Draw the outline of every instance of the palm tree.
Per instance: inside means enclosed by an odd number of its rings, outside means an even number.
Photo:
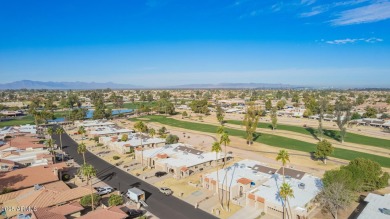
[[[227,154],[227,145],[230,144],[230,141],[228,133],[224,132],[221,136],[220,141],[221,145],[223,143],[225,147],[223,148],[225,149],[224,152],[224,163],[223,168],[224,168],[226,164]],[[225,184],[225,188],[226,188],[225,192],[227,190],[227,173],[226,171],[225,176],[223,181],[226,181]],[[231,197],[227,196],[227,200],[228,199]],[[229,210],[229,205],[227,207]],[[228,200],[227,201],[228,203]]]
[[[279,161],[279,159],[282,163],[283,182],[284,184],[285,180],[284,169],[287,162],[288,160],[290,163],[289,155],[287,150],[281,149],[283,150],[280,150],[276,158],[277,161]]]
[[[225,133],[225,129],[224,126],[219,126],[217,129],[216,133],[219,135],[223,135],[221,134]]]
[[[80,155],[80,152],[83,156],[84,164],[86,164],[85,153],[87,150],[85,143],[82,143],[78,145],[77,151]]]
[[[48,127],[47,130],[47,132],[50,137],[51,138],[52,138],[53,132],[54,132],[52,127]]]
[[[147,131],[148,128],[147,127],[142,121],[139,121],[134,124],[134,129],[136,129],[139,133],[140,138],[141,154],[141,164],[143,167],[143,152],[142,137],[142,133]]]
[[[57,128],[56,130],[56,134],[59,135],[60,141],[60,145],[62,153],[62,161],[64,161],[63,147],[62,142],[62,134],[66,133],[63,131],[65,130],[61,128]]]
[[[82,126],[80,126],[78,130],[78,133],[82,135],[82,143],[83,141],[84,135],[86,132],[85,128]]]
[[[220,144],[222,144],[223,143],[225,147],[223,148],[225,149],[224,152],[224,166],[226,165],[226,161],[227,149],[227,145],[231,144],[230,143],[230,141],[228,133],[225,132],[221,135],[220,140]]]
[[[49,140],[48,138],[45,142],[45,144],[49,149],[50,147],[49,151],[50,149],[50,154],[53,154],[54,150],[53,150],[55,142],[55,140],[51,138]]]
[[[94,197],[93,195],[94,191],[92,187],[92,178],[96,176],[97,174],[97,170],[90,164],[85,164],[85,163],[80,167],[79,172],[79,174],[86,178],[88,183],[90,184],[91,194],[91,202],[92,212],[94,209]]]
[[[223,204],[219,194],[219,182],[218,165],[218,152],[219,154],[222,150],[221,146],[219,142],[214,142],[212,145],[212,150],[210,151],[215,152],[216,156],[216,159],[215,164],[217,168],[217,184],[216,182],[217,188],[217,192],[218,198],[220,202],[221,208],[223,205]]]
[[[283,205],[283,217],[285,214],[285,205],[287,202],[289,210],[288,216],[289,214],[289,218],[292,218],[292,214],[290,206],[288,199],[291,197],[293,198],[294,196],[294,192],[290,185],[289,184],[284,182],[281,186],[280,189],[279,193],[280,197],[284,200],[285,203]]]

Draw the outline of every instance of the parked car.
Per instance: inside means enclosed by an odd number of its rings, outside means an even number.
[[[170,195],[174,192],[169,188],[165,187],[161,187],[159,188],[160,192],[161,192],[166,195]]]
[[[161,177],[167,174],[167,172],[159,171],[155,173],[155,177]]]
[[[68,157],[70,156],[66,154],[62,155],[63,154],[56,154],[56,160],[58,161],[62,161],[62,157],[64,160],[65,161],[66,161],[72,158]]]
[[[141,210],[133,209],[129,209],[131,210],[128,210],[127,215],[128,213],[128,218],[136,218],[143,215],[145,213]]]
[[[107,186],[105,187],[100,187],[94,188],[97,190],[97,194],[99,195],[103,195],[108,194],[114,191],[115,190],[111,187]]]

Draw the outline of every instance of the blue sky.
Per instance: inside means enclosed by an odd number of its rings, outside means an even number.
[[[0,4],[0,72],[2,83],[18,80],[109,82],[126,83],[145,86],[160,86],[199,83],[241,82],[280,83],[317,86],[354,87],[368,86],[373,87],[390,87],[390,0],[371,1],[367,0],[324,1],[316,0],[294,0],[290,1],[268,0],[210,0],[204,1],[185,0],[125,0],[101,1],[77,0],[40,1],[2,0]]]

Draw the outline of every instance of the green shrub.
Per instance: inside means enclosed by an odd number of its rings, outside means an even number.
[[[85,207],[90,206],[91,206],[91,201],[92,203],[91,198],[93,196],[89,195],[85,195],[87,196],[82,197],[81,201],[80,199],[80,204]],[[98,194],[93,194],[94,202],[95,207],[99,202],[100,202],[101,198]]]
[[[171,134],[166,137],[166,142],[167,144],[171,144],[178,143],[179,139],[180,138],[176,135],[171,135]]]
[[[99,140],[99,137],[97,136],[96,136],[92,139],[96,142],[100,141]]]
[[[62,176],[62,180],[65,181],[69,181],[70,179],[70,175],[68,174],[63,174]]]
[[[120,157],[116,155],[112,157],[114,158],[112,159],[116,160],[120,159]]]
[[[103,143],[98,143],[97,146],[103,146]]]
[[[122,205],[124,202],[122,196],[114,194],[112,194],[109,198],[109,202],[108,200],[109,206],[115,206]]]

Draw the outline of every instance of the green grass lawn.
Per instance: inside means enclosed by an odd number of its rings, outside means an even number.
[[[316,145],[311,143],[274,135],[262,133],[255,137],[255,141],[269,145],[281,148],[289,149],[306,152],[310,153],[316,151]],[[184,121],[177,120],[169,118],[162,116],[157,116],[153,115],[151,116],[146,116],[141,118],[148,118],[150,122],[156,122],[167,125],[186,129],[210,133],[215,134],[218,126],[207,124],[196,123]],[[351,160],[355,158],[360,157],[370,159],[375,161],[385,167],[390,167],[390,158],[375,155],[344,149],[339,148],[335,148],[334,155],[333,153],[332,157],[348,160]],[[230,134],[228,135],[235,136],[245,138],[245,131],[234,129],[226,128],[225,130]],[[136,118],[132,118],[133,121],[137,120]]]
[[[27,116],[22,117],[7,121],[1,121],[0,123],[0,127],[11,126],[15,126],[29,124],[34,124],[34,117],[29,115]]]
[[[381,139],[372,137],[365,136],[357,134],[351,133],[347,133],[345,140],[347,142],[360,144],[374,146],[383,148],[390,149],[390,140]],[[277,129],[289,131],[298,133],[308,135],[315,137],[317,136],[317,130],[312,128],[308,128],[288,125],[284,125],[280,124],[281,125],[277,125]],[[329,138],[339,141],[340,141],[340,132],[335,130],[324,130],[324,135]],[[259,123],[258,128],[272,129],[272,128],[271,124],[265,123]],[[234,120],[228,120],[227,123],[239,125],[242,125],[242,121]]]

